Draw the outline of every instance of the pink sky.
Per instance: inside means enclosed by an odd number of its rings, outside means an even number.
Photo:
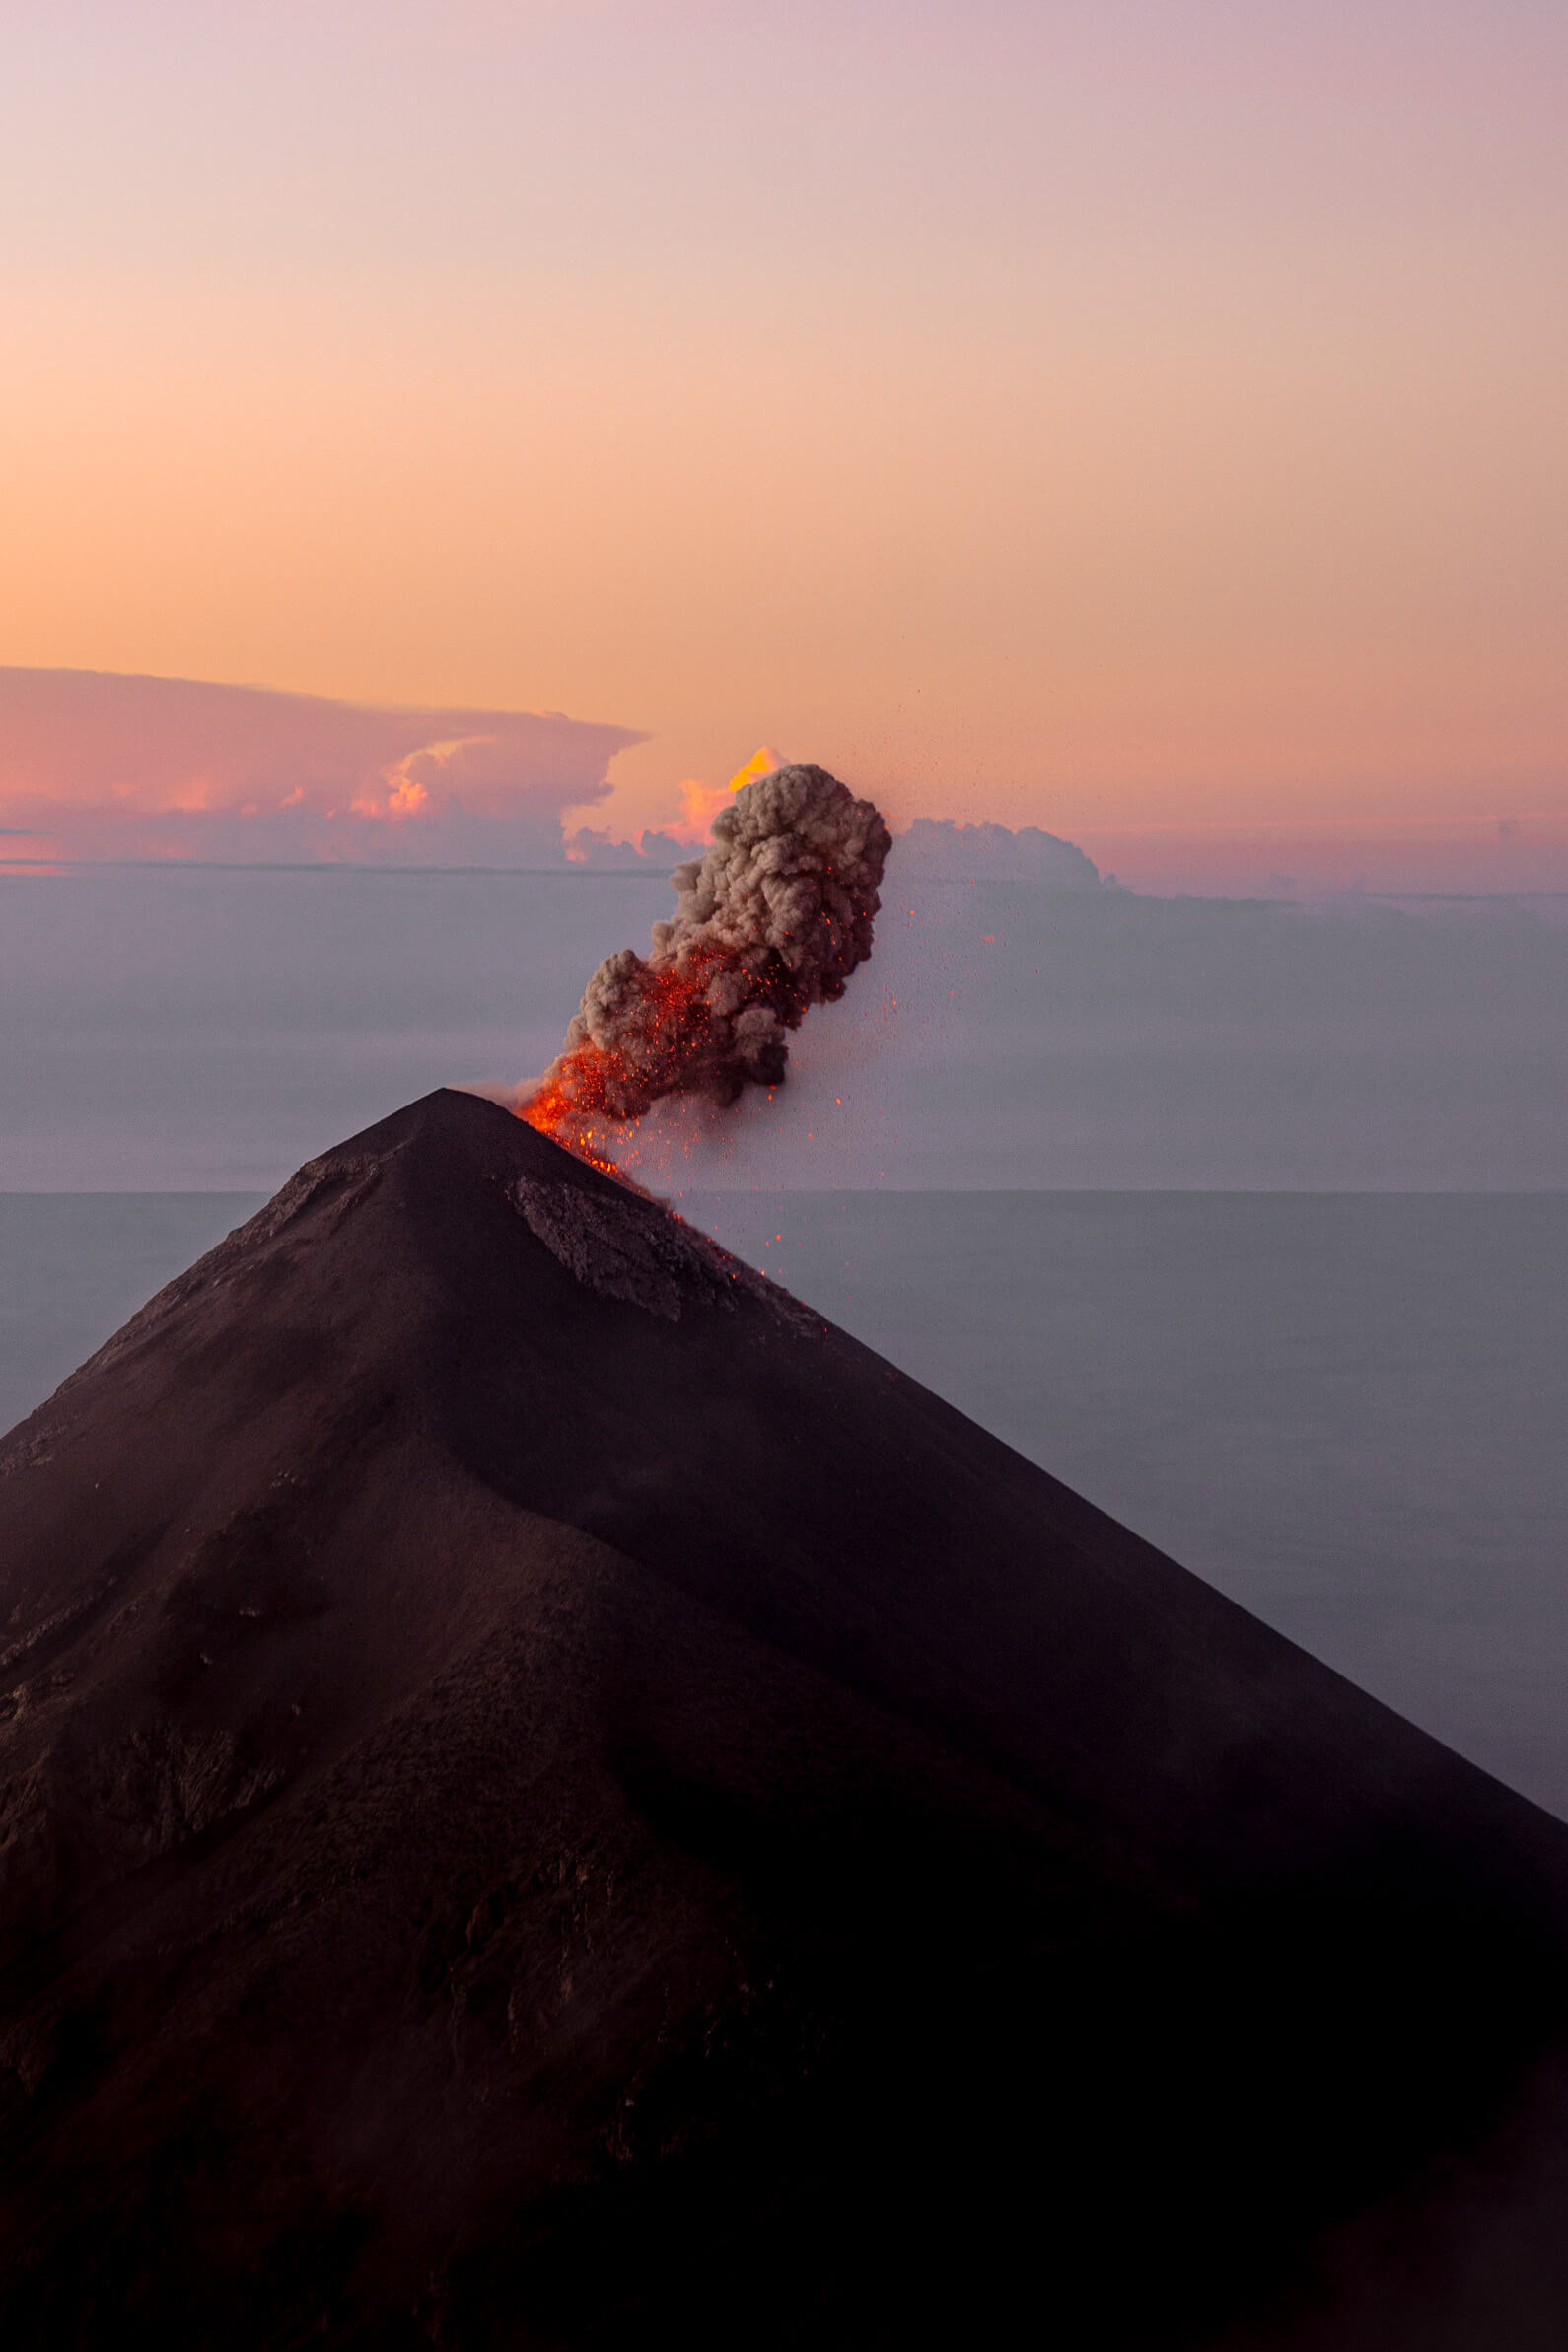
[[[0,110],[5,533],[0,541],[0,664],[253,681],[388,709],[564,712],[644,735],[613,759],[611,800],[581,815],[630,833],[676,816],[683,783],[720,783],[762,743],[839,768],[904,820],[921,813],[1047,825],[1113,867],[1158,871],[1162,842],[1277,841],[1285,874],[1313,841],[1469,845],[1499,873],[1568,846],[1568,460],[1565,456],[1568,18],[1535,0],[1084,4],[795,6],[543,0],[214,9],[185,0],[65,0],[11,31]]]

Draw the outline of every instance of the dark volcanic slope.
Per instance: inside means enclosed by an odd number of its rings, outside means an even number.
[[[328,1155],[139,1317],[0,1450],[0,2321],[6,2345],[99,2345],[150,2326],[178,2345],[874,2344],[1531,2347],[1568,2340],[1568,2279],[1556,2259],[1568,1833],[1348,1686],[762,1281],[487,1104],[441,1093]]]

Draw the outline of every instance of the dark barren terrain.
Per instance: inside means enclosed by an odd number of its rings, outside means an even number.
[[[331,1152],[151,1305],[0,1448],[0,2337],[10,2345],[464,2347],[1044,2345],[1527,2352],[1568,2341],[1568,1830],[1415,1731],[710,1245],[482,1101],[441,1093]]]

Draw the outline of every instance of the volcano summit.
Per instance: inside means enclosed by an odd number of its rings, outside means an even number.
[[[179,2345],[413,2347],[1062,2345],[1525,2351],[1568,2336],[1563,2141],[1568,1831],[1379,1706],[689,1230],[488,1103],[442,1092],[329,1153],[136,1318],[0,1448],[0,2322],[7,2347],[98,2345],[139,2333]]]

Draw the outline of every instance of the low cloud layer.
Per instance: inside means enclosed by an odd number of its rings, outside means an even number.
[[[663,1160],[651,1131],[639,1170],[660,1186],[1357,1189],[1560,1189],[1568,1157],[1568,921],[1560,904],[1402,908],[1347,901],[1321,908],[1147,898],[1111,889],[1063,891],[1007,881],[901,881],[889,859],[875,955],[842,1002],[821,1007],[799,1035],[788,1088],[719,1114],[673,1113]],[[471,1080],[507,1094],[549,1060],[595,962],[673,911],[667,876],[564,867],[553,875],[414,872],[323,863],[305,871],[225,873],[170,865],[0,878],[0,1188],[272,1187],[299,1162],[435,1085]]]
[[[1014,880],[1055,889],[1097,889],[1102,879],[1094,862],[1075,844],[1031,825],[1016,830],[991,822],[968,823],[921,818],[891,839],[891,851],[897,875],[907,879],[954,881]],[[581,827],[567,839],[566,852],[570,861],[606,871],[668,870],[691,855],[691,842],[668,831],[644,830],[638,844],[614,838],[608,828]]]
[[[896,872],[901,877],[950,880],[1020,880],[1055,889],[1096,889],[1102,879],[1093,861],[1077,845],[1031,825],[1015,831],[996,823],[959,823],[951,820],[916,819],[896,843]]]
[[[0,669],[0,822],[13,857],[203,859],[247,862],[348,861],[394,865],[557,863],[561,857],[560,812],[605,796],[608,761],[639,738],[633,731],[548,713],[377,708],[254,688],[80,671]]]

